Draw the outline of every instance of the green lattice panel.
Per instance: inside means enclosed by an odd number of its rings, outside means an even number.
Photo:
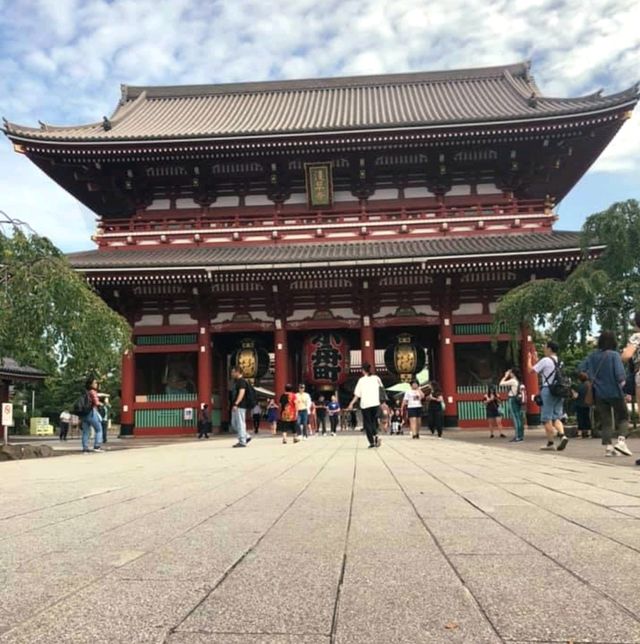
[[[194,409],[194,418],[190,421],[184,420],[184,410],[182,409],[144,409],[135,411],[135,425],[140,428],[151,427],[196,427],[197,423]]]
[[[180,345],[195,344],[197,341],[197,334],[166,334],[164,335],[144,335],[136,336],[135,341],[137,345],[142,346],[175,345]]]
[[[188,402],[197,400],[197,393],[176,393],[174,394],[168,394],[148,395],[147,398],[148,402]]]
[[[467,324],[454,324],[454,335],[464,336],[467,335],[492,335],[493,331],[493,326],[489,323],[469,323]],[[504,332],[507,330],[503,327],[501,327],[500,332]]]
[[[480,401],[458,401],[457,405],[458,409],[458,416],[459,420],[486,420],[486,408],[484,403]],[[509,418],[510,414],[508,406],[503,403],[502,408],[503,418]]]

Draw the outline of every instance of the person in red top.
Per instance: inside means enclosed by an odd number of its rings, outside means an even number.
[[[282,432],[283,438],[283,443],[287,444],[287,433],[293,434],[293,442],[296,443],[301,439],[296,435],[297,425],[297,396],[293,391],[293,387],[290,383],[285,386],[285,392],[281,395],[279,400],[280,406],[280,419],[278,422],[278,429]]]
[[[101,418],[97,410],[100,404],[97,391],[98,385],[97,380],[91,375],[86,382],[86,394],[91,404],[91,410],[81,418],[82,422],[82,449],[83,453],[89,453],[89,440],[92,427],[94,430],[94,452],[101,452],[102,436],[102,427]]]

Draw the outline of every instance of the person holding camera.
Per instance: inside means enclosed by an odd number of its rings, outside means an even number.
[[[540,449],[544,451],[556,450],[563,451],[566,447],[569,441],[564,432],[564,427],[562,421],[563,413],[563,398],[553,394],[550,386],[554,383],[559,367],[558,351],[559,347],[555,341],[548,341],[544,349],[544,357],[534,364],[532,353],[527,354],[528,371],[539,375],[541,380],[540,396],[541,408],[541,417],[547,437],[547,444]],[[559,442],[556,449],[555,445],[556,434]]]
[[[524,423],[523,425],[522,407],[526,400],[526,394],[524,385],[522,383],[522,377],[519,369],[515,368],[511,368],[506,371],[498,386],[509,387],[507,402],[508,407],[514,426],[514,437],[510,442],[521,442],[524,438]]]

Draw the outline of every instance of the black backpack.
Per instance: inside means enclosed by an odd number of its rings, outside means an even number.
[[[91,411],[93,407],[88,391],[84,391],[86,392],[76,400],[72,408],[72,413],[77,416],[82,418],[88,415]]]
[[[572,390],[572,383],[571,379],[565,372],[563,364],[554,359],[555,369],[552,374],[553,378],[550,383],[548,379],[549,390],[552,396],[559,398],[570,399],[573,397]]]
[[[246,389],[244,399],[244,407],[248,409],[252,409],[256,405],[257,401],[257,396],[256,392],[254,388],[249,381],[246,381]]]

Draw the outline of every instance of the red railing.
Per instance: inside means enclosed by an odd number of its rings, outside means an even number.
[[[304,227],[330,228],[337,225],[363,226],[369,224],[399,224],[423,221],[449,219],[466,219],[479,221],[491,218],[516,218],[549,214],[548,205],[542,200],[528,200],[512,201],[506,200],[489,204],[474,203],[449,206],[439,204],[414,206],[383,204],[377,205],[369,204],[365,207],[340,205],[330,210],[310,211],[306,209],[259,207],[238,207],[204,211],[197,209],[147,211],[131,218],[98,220],[99,236],[106,237],[134,233],[159,233],[176,231],[203,232],[207,233],[243,229],[274,230],[279,228]]]

